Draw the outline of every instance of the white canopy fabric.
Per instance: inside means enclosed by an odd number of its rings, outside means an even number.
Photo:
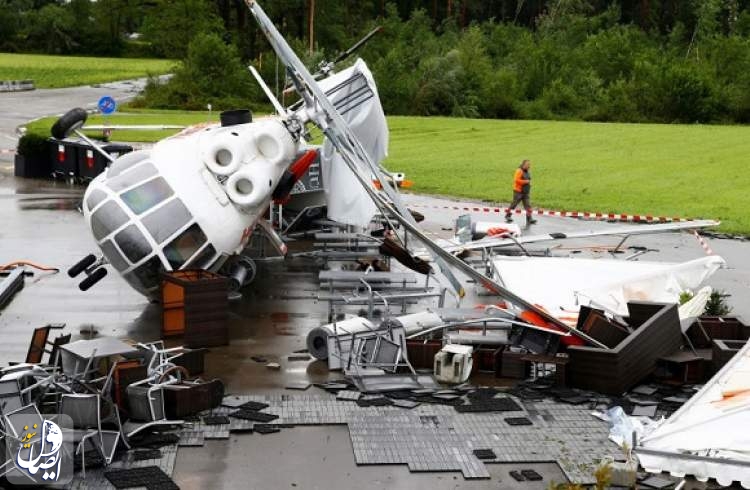
[[[493,262],[502,282],[515,293],[543,307],[551,314],[563,319],[576,316],[581,305],[590,306],[606,310],[613,314],[628,315],[627,302],[633,300],[644,300],[658,302],[678,302],[680,291],[696,289],[725,262],[720,256],[710,256],[679,264],[621,260],[545,257],[496,257]]]
[[[324,143],[321,158],[323,179],[325,183],[328,214],[329,219],[346,224],[366,227],[378,209],[327,138]],[[321,81],[321,88],[327,92],[348,79],[361,74],[372,94],[371,98],[355,109],[345,112],[342,116],[368,153],[372,161],[377,164],[387,156],[389,139],[388,127],[373,77],[364,61],[358,59],[353,66]],[[353,83],[337,91],[329,97],[334,105],[363,87],[361,83]],[[371,170],[364,164],[360,164],[360,170],[366,175],[371,175]]]
[[[712,477],[722,485],[730,485],[732,481],[739,481],[744,488],[750,489],[750,410],[750,343],[747,343],[699,392],[654,431],[644,437],[636,451],[641,465],[649,472],[668,472],[676,476],[692,475],[702,481]]]

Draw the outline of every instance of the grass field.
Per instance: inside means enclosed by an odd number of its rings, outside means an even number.
[[[532,201],[535,206],[565,210],[612,212],[720,219],[724,232],[750,234],[750,127],[732,126],[615,124],[572,122],[481,120],[445,118],[390,117],[391,143],[387,167],[393,171],[403,171],[415,183],[413,191],[478,199],[501,203],[510,200],[513,171],[523,158],[531,158],[533,181]],[[120,115],[108,118],[112,124],[191,124],[208,120],[208,114],[171,111],[143,111],[130,115]],[[124,141],[153,141],[169,133],[121,131],[114,134],[113,139]],[[47,132],[53,120],[44,120],[30,125],[32,130]],[[102,119],[94,116],[90,122],[97,125]]]
[[[524,157],[532,160],[532,202],[535,206],[565,210],[615,212],[720,219],[722,232],[750,234],[750,127],[732,126],[619,124],[541,121],[469,120],[465,119],[390,117],[389,122],[391,133],[390,158],[385,162],[390,170],[404,171],[415,184],[414,191],[504,202],[510,200],[513,171]]]
[[[0,80],[33,79],[37,88],[54,88],[101,83],[119,80],[138,78],[151,74],[155,75],[168,73],[175,62],[174,60],[121,58],[99,58],[0,53]]]

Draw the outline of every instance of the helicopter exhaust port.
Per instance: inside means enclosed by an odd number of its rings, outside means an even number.
[[[203,155],[203,162],[210,171],[217,175],[227,176],[232,174],[239,169],[244,159],[248,156],[247,145],[243,144],[242,138],[237,133],[231,132],[215,136],[215,140]]]
[[[230,282],[229,286],[231,291],[237,292],[244,286],[250,283],[254,280],[257,271],[257,267],[254,261],[246,257],[241,257],[235,264],[231,266],[228,277]]]
[[[259,156],[274,165],[278,165],[287,162],[293,158],[297,147],[290,133],[282,123],[277,121],[269,121],[264,123],[259,128],[255,134],[254,141]]]
[[[221,126],[225,127],[242,124],[247,124],[252,122],[252,114],[250,110],[246,109],[237,109],[235,110],[230,110],[224,111],[220,113],[220,118]]]
[[[245,207],[251,207],[260,204],[267,194],[266,190],[260,183],[266,181],[270,182],[270,179],[264,178],[263,174],[266,173],[259,169],[254,172],[252,172],[247,169],[241,169],[230,176],[226,183],[226,192],[231,201],[240,206]]]

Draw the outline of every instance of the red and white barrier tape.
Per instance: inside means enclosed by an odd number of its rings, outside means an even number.
[[[558,211],[538,208],[532,210],[533,215],[546,216],[579,218],[602,221],[639,222],[645,222],[649,223],[658,222],[664,223],[669,222],[687,222],[693,220],[685,218],[647,215],[634,215],[618,213],[585,212],[573,211]],[[501,207],[481,207],[473,205],[436,205],[414,204],[410,206],[416,207],[447,210],[464,211],[477,213],[498,214],[505,214],[509,208]],[[517,208],[510,213],[521,214],[526,214],[525,209]]]
[[[693,233],[695,237],[707,255],[714,255],[713,251],[708,244],[698,232],[697,230],[693,230]]]

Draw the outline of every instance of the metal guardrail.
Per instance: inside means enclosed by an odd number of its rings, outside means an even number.
[[[35,90],[34,80],[27,79],[25,80],[0,80],[0,92],[9,92],[26,91]]]

